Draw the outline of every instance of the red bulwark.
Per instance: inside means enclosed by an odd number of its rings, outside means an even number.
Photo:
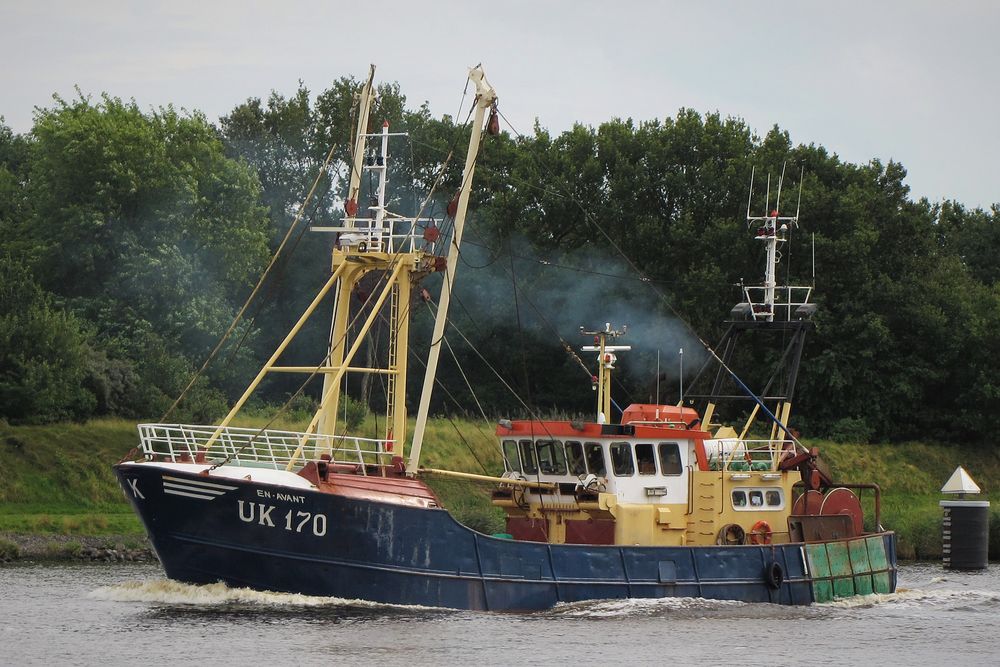
[[[579,544],[610,545],[614,543],[615,522],[610,520],[565,520],[566,544]]]
[[[547,524],[545,520],[522,517],[507,517],[507,532],[511,535],[514,540],[522,541],[547,542]]]
[[[323,471],[316,461],[310,461],[297,473],[313,483],[321,492],[348,497],[395,504],[429,508],[440,507],[440,502],[431,489],[421,480],[398,476],[362,475],[359,470],[353,473],[344,471],[348,466],[335,464],[329,465]]]

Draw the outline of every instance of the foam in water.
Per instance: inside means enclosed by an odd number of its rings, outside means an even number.
[[[719,611],[725,616],[736,614],[751,613],[755,616],[768,617],[787,615],[809,617],[831,611],[872,608],[887,605],[915,608],[932,607],[946,609],[1000,606],[1000,593],[986,590],[943,590],[899,588],[895,593],[858,596],[802,607],[785,607],[771,604],[683,597],[650,599],[624,599],[589,601],[559,604],[548,613],[566,617],[609,618],[636,616],[652,616],[678,614],[684,616],[690,616],[692,612],[716,615]]]
[[[245,588],[231,588],[222,583],[193,585],[166,579],[134,581],[98,588],[88,595],[91,599],[121,602],[137,602],[205,606],[244,604],[268,606],[315,607],[332,607],[401,608],[417,610],[433,608],[428,607],[384,604],[361,600],[261,591]]]
[[[607,617],[657,615],[670,612],[742,607],[749,603],[725,600],[709,600],[701,598],[683,597],[667,597],[665,598],[633,598],[563,603],[557,605],[550,612],[561,616],[574,617]]]
[[[907,606],[926,606],[930,605],[945,606],[992,605],[1000,602],[1000,593],[981,590],[929,590],[900,588],[895,593],[887,594],[876,594],[847,598],[824,603],[819,606],[837,608],[861,608],[887,604]]]
[[[394,609],[443,611],[434,607],[383,604],[363,600],[258,591],[246,588],[231,588],[222,583],[202,585],[192,585],[166,579],[132,581],[98,588],[88,595],[90,599],[118,602],[137,602],[174,605],[215,606],[239,604],[278,607],[342,607],[390,610]],[[565,617],[590,618],[614,618],[721,612],[725,614],[763,606],[746,602],[685,597],[595,600],[560,604],[545,613]],[[943,608],[1000,606],[1000,593],[986,590],[918,589],[899,588],[895,593],[853,597],[811,606],[812,610],[845,610],[870,608],[884,605]],[[946,577],[934,577],[929,585],[947,582]],[[808,615],[807,608],[796,608]]]

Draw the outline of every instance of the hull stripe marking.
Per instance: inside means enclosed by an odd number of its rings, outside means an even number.
[[[185,484],[164,481],[163,484],[164,489],[173,489],[184,490],[213,496],[218,496],[223,495],[228,492],[222,490],[218,490],[192,486],[189,486]]]
[[[217,496],[209,495],[204,495],[193,493],[188,493],[183,491],[179,491],[167,488],[165,488],[164,493],[168,494],[188,497],[200,499],[205,500],[214,500]]]
[[[175,477],[164,474],[162,479],[185,484],[207,487],[215,489],[234,490],[239,487],[206,482]]]

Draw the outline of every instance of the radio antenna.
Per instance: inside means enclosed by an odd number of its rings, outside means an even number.
[[[779,178],[778,185],[776,202],[775,211],[776,215],[780,215],[780,197],[782,188],[786,165],[788,163],[783,163],[781,174]]]
[[[812,234],[812,286],[815,290],[816,284],[816,271],[815,248],[815,231]]]
[[[683,405],[684,395],[684,379],[683,348],[679,348],[679,355],[678,353],[680,370],[679,379],[679,402]]]
[[[799,215],[801,204],[801,200],[803,184],[804,176],[804,164],[800,168],[800,178],[798,199],[795,217],[795,223],[798,224]]]
[[[656,405],[659,406],[660,404],[660,349],[657,349],[657,355],[656,378]]]

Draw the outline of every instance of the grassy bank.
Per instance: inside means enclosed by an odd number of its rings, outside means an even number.
[[[941,557],[941,509],[938,503],[945,497],[938,492],[958,465],[962,465],[983,489],[983,499],[991,500],[990,553],[993,559],[1000,557],[1000,448],[963,445],[937,445],[925,443],[881,444],[861,445],[814,441],[806,443],[820,448],[822,457],[830,464],[837,480],[880,484],[882,492],[882,522],[885,527],[896,531],[899,538],[899,554],[901,558],[936,559]]]
[[[60,424],[41,426],[0,426],[0,533],[17,533],[104,536],[141,536],[144,532],[113,477],[111,465],[137,445],[138,439],[135,423],[116,419],[101,419],[82,424]],[[439,419],[428,424],[422,461],[428,467],[440,466],[463,471],[497,474],[503,469],[488,426],[481,423],[461,422]],[[503,528],[502,514],[489,504],[490,489],[484,485],[430,475],[428,482],[448,508],[464,523],[480,530],[495,532]],[[294,415],[271,425],[275,428],[297,430],[305,427],[308,417]],[[244,417],[236,425],[261,428],[270,420],[267,414]],[[376,430],[372,417],[356,433],[365,437]]]
[[[138,442],[134,422],[107,419],[81,424],[12,427],[0,425],[0,532],[92,536],[140,536],[143,531],[113,479],[110,466]],[[812,440],[831,465],[836,479],[878,483],[883,490],[882,524],[898,532],[901,558],[938,558],[940,554],[940,488],[957,465],[963,465],[980,484],[992,502],[991,552],[996,558],[1000,550],[1000,449],[922,443],[857,445]],[[425,466],[495,474],[503,468],[489,425],[476,422],[440,419],[429,423],[422,460]],[[430,475],[427,481],[458,520],[484,532],[496,532],[503,528],[502,514],[489,504],[490,486]],[[274,428],[301,429],[307,417],[294,415],[275,424]],[[246,416],[239,425],[260,427],[268,423],[268,414]],[[376,430],[372,417],[358,429],[358,435],[370,435]]]

